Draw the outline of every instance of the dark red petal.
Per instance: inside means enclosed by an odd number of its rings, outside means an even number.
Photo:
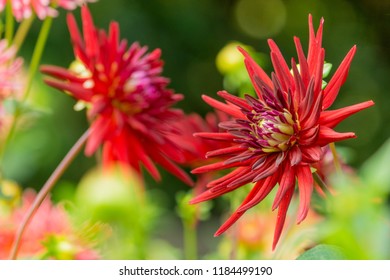
[[[312,146],[310,147],[305,147],[301,149],[302,151],[303,161],[307,163],[314,163],[320,161],[323,155],[323,152],[320,146]]]
[[[353,46],[344,59],[327,85],[324,90],[323,93],[324,97],[323,98],[323,109],[327,109],[328,108],[332,105],[338,94],[340,88],[345,81],[347,77],[350,65],[352,61],[353,57],[356,52],[356,46]]]
[[[221,141],[229,141],[229,142],[237,138],[235,136],[230,134],[230,133],[209,132],[200,132],[198,133],[197,133],[192,134],[196,137],[201,137],[207,139]]]
[[[297,222],[298,224],[303,221],[306,217],[309,210],[311,198],[311,196],[313,189],[313,177],[311,173],[311,170],[309,165],[301,165],[299,166],[298,166],[296,174],[297,174],[299,194],[299,207],[297,217]]]
[[[229,218],[217,231],[214,236],[218,236],[220,235],[233,225],[246,211],[242,211],[238,210],[239,209],[253,199],[263,187],[263,185],[264,181],[259,181],[261,182],[256,183],[252,189],[239,207]]]
[[[294,40],[298,56],[298,58],[300,69],[299,73],[302,78],[303,83],[307,86],[309,82],[310,78],[310,75],[306,58],[303,51],[302,46],[300,42],[300,39],[296,37],[294,37]]]
[[[294,192],[294,187],[288,188],[280,203],[278,209],[277,217],[274,235],[273,244],[272,249],[274,250],[280,238],[284,225],[287,212],[288,209]]]
[[[317,126],[304,130],[301,131],[299,137],[299,145],[303,146],[310,145],[311,145],[316,142],[317,138],[318,138],[319,126],[320,125],[315,125]]]
[[[287,91],[289,89],[295,90],[292,87],[292,81],[293,79],[289,68],[283,56],[278,47],[272,39],[268,39],[268,43],[271,50],[271,58],[276,74],[278,78],[281,83],[283,91]]]
[[[248,161],[239,162],[235,162],[230,164],[226,164],[226,163],[222,161],[220,162],[214,163],[200,167],[196,168],[191,171],[191,173],[196,174],[203,173],[211,171],[214,171],[226,169],[233,167],[240,166],[245,166],[250,161],[246,160]]]
[[[284,167],[284,173],[281,177],[278,190],[275,196],[274,202],[273,203],[272,210],[275,210],[280,204],[286,193],[290,188],[294,189],[295,185],[295,179],[296,175],[295,171],[295,167],[288,164],[287,163]]]
[[[270,192],[275,186],[279,179],[280,175],[281,172],[278,172],[258,182],[259,183],[261,184],[261,187],[252,198],[245,203],[240,206],[237,211],[240,212],[244,211],[244,212],[261,202]]]
[[[206,158],[214,157],[219,156],[225,156],[242,152],[248,149],[245,147],[235,146],[231,146],[233,147],[229,147],[216,150],[212,151],[206,153]]]
[[[225,91],[219,91],[217,94],[221,97],[235,105],[244,109],[250,110],[253,108],[245,101],[246,100],[233,95],[232,95]]]
[[[328,127],[324,126],[320,126],[318,137],[316,144],[320,146],[324,146],[330,143],[344,140],[352,138],[356,138],[356,135],[352,132],[343,133],[339,133]]]
[[[109,134],[110,126],[110,121],[107,117],[101,116],[100,115],[91,125],[91,131],[86,144],[85,153],[87,156],[91,156],[98,148],[107,137],[108,132]]]
[[[348,117],[362,110],[372,106],[374,105],[374,103],[372,100],[368,101],[353,105],[346,107],[340,109],[327,111],[323,111],[320,116],[319,121],[320,124],[328,127],[333,128],[342,121]]]
[[[169,159],[162,154],[158,153],[159,152],[155,152],[150,155],[153,160],[157,163],[159,164],[166,170],[181,180],[186,184],[190,186],[193,186],[194,182],[193,181],[187,173]]]
[[[245,59],[244,61],[249,75],[254,86],[257,94],[260,99],[263,100],[262,96],[263,92],[262,88],[258,86],[255,80],[255,76],[256,76],[261,80],[269,87],[273,90],[273,84],[271,80],[267,74],[264,71],[250,56],[243,48],[239,47],[238,46],[239,51],[244,55]]]
[[[202,99],[208,104],[216,109],[220,110],[236,118],[245,118],[244,114],[240,111],[239,107],[238,107],[231,105],[226,104],[216,100],[206,95],[202,95]]]
[[[302,154],[301,150],[298,146],[294,146],[290,151],[289,153],[289,157],[291,166],[293,166],[297,165],[301,162],[302,158]]]

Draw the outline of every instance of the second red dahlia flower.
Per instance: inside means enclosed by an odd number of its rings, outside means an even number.
[[[157,49],[148,54],[147,49],[134,42],[129,48],[126,40],[120,40],[119,27],[116,22],[111,23],[108,33],[95,27],[90,13],[87,7],[82,6],[82,15],[83,37],[78,30],[75,19],[71,14],[67,18],[75,55],[80,64],[79,71],[74,71],[54,66],[42,66],[42,72],[50,75],[56,79],[47,79],[46,83],[58,89],[68,92],[77,100],[86,105],[91,126],[90,136],[87,142],[85,153],[91,156],[101,145],[103,149],[103,163],[108,164],[115,162],[120,162],[133,168],[140,173],[142,164],[155,179],[159,179],[160,175],[155,163],[159,164],[185,182],[191,184],[190,177],[173,162],[184,162],[184,156],[169,137],[171,130],[169,123],[184,115],[181,110],[170,108],[173,104],[182,99],[182,95],[178,94],[167,88],[169,80],[161,76],[163,63],[160,59],[161,51]]]
[[[224,232],[248,210],[260,202],[278,185],[272,209],[278,209],[273,245],[275,247],[280,237],[289,205],[297,186],[300,200],[296,223],[303,221],[308,213],[313,187],[313,180],[311,165],[320,161],[323,155],[323,147],[330,143],[356,137],[353,132],[341,133],[332,130],[336,125],[349,116],[374,104],[370,101],[335,110],[328,110],[337,96],[340,88],[346,79],[351,62],[356,50],[355,46],[350,50],[329,82],[323,90],[322,85],[325,50],[321,47],[322,40],[323,20],[321,20],[317,33],[314,32],[311,15],[309,18],[309,44],[308,53],[305,57],[299,38],[294,38],[299,64],[292,58],[290,68],[273,40],[268,41],[271,51],[271,58],[274,70],[270,78],[264,71],[244,50],[240,48],[245,58],[245,64],[253,85],[257,94],[257,98],[248,95],[243,99],[222,91],[217,94],[227,102],[221,102],[207,96],[202,97],[209,105],[230,115],[234,120],[219,123],[223,132],[212,133],[208,132],[197,134],[206,138],[231,142],[233,146],[208,152],[207,157],[224,157],[223,160],[194,169],[193,174],[233,168],[229,173],[220,178],[210,182],[207,190],[192,200],[192,204],[215,198],[250,183],[254,183],[252,189],[240,206],[215,234],[218,235]]]

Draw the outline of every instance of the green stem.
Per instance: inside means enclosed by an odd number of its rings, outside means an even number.
[[[188,260],[196,260],[197,258],[197,233],[196,226],[195,226],[191,223],[187,221],[183,221],[183,226],[184,232],[183,230],[184,238],[184,247],[185,259]]]
[[[35,14],[32,14],[29,18],[22,21],[17,30],[13,41],[13,44],[17,50],[19,50],[23,43],[35,19]]]
[[[24,93],[20,102],[23,103],[27,98],[31,89],[33,80],[36,72],[38,69],[44,49],[50,30],[52,23],[52,17],[47,17],[44,21],[39,34],[34,50],[28,73],[28,78]],[[19,118],[22,113],[20,107],[16,107],[10,128],[3,144],[0,148],[0,180],[3,177],[2,172],[2,167],[5,150],[11,140],[16,129],[17,123]],[[24,34],[20,34],[18,40],[21,43],[23,35]],[[8,21],[6,27],[8,30]],[[6,34],[10,31],[6,30]],[[27,27],[22,28],[28,28]]]
[[[28,79],[24,94],[22,98],[22,102],[26,100],[31,89],[33,80],[36,72],[38,69],[41,59],[46,43],[50,30],[52,24],[53,18],[49,17],[47,17],[44,21],[41,28],[36,44],[34,50],[31,61],[28,74]]]
[[[329,146],[331,150],[333,157],[333,159],[335,167],[337,173],[340,174],[342,173],[341,165],[339,159],[336,148],[335,143],[330,143]]]
[[[14,27],[15,23],[13,14],[12,9],[11,0],[8,0],[6,6],[6,10],[5,29],[5,38],[8,42],[8,45],[11,45],[14,31]]]
[[[315,181],[320,187],[324,192],[329,194],[330,193],[329,189],[326,184],[322,179],[317,172],[314,172],[313,175],[313,177]]]
[[[79,139],[69,151],[45,183],[42,188],[37,195],[34,201],[23,218],[18,228],[14,241],[12,245],[11,251],[9,259],[16,259],[20,245],[21,240],[26,229],[29,223],[40,206],[44,200],[53,188],[59,179],[80,151],[87,140],[89,135],[89,130],[87,130]]]

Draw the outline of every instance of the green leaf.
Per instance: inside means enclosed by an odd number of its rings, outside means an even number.
[[[380,190],[386,192],[390,192],[390,175],[388,163],[390,156],[390,139],[389,139],[363,164],[360,170],[362,177],[366,179],[367,183],[371,184],[375,186]]]
[[[323,78],[326,78],[329,74],[332,68],[332,64],[330,63],[325,63],[323,69]]]
[[[297,260],[341,260],[345,259],[344,255],[340,249],[338,247],[330,245],[320,244],[308,250],[298,257]]]

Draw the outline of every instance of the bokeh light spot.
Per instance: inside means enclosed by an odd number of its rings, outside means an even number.
[[[238,0],[235,6],[234,15],[239,28],[246,34],[252,37],[260,39],[269,37],[278,33],[283,27],[286,21],[286,11],[285,4],[280,0]]]

